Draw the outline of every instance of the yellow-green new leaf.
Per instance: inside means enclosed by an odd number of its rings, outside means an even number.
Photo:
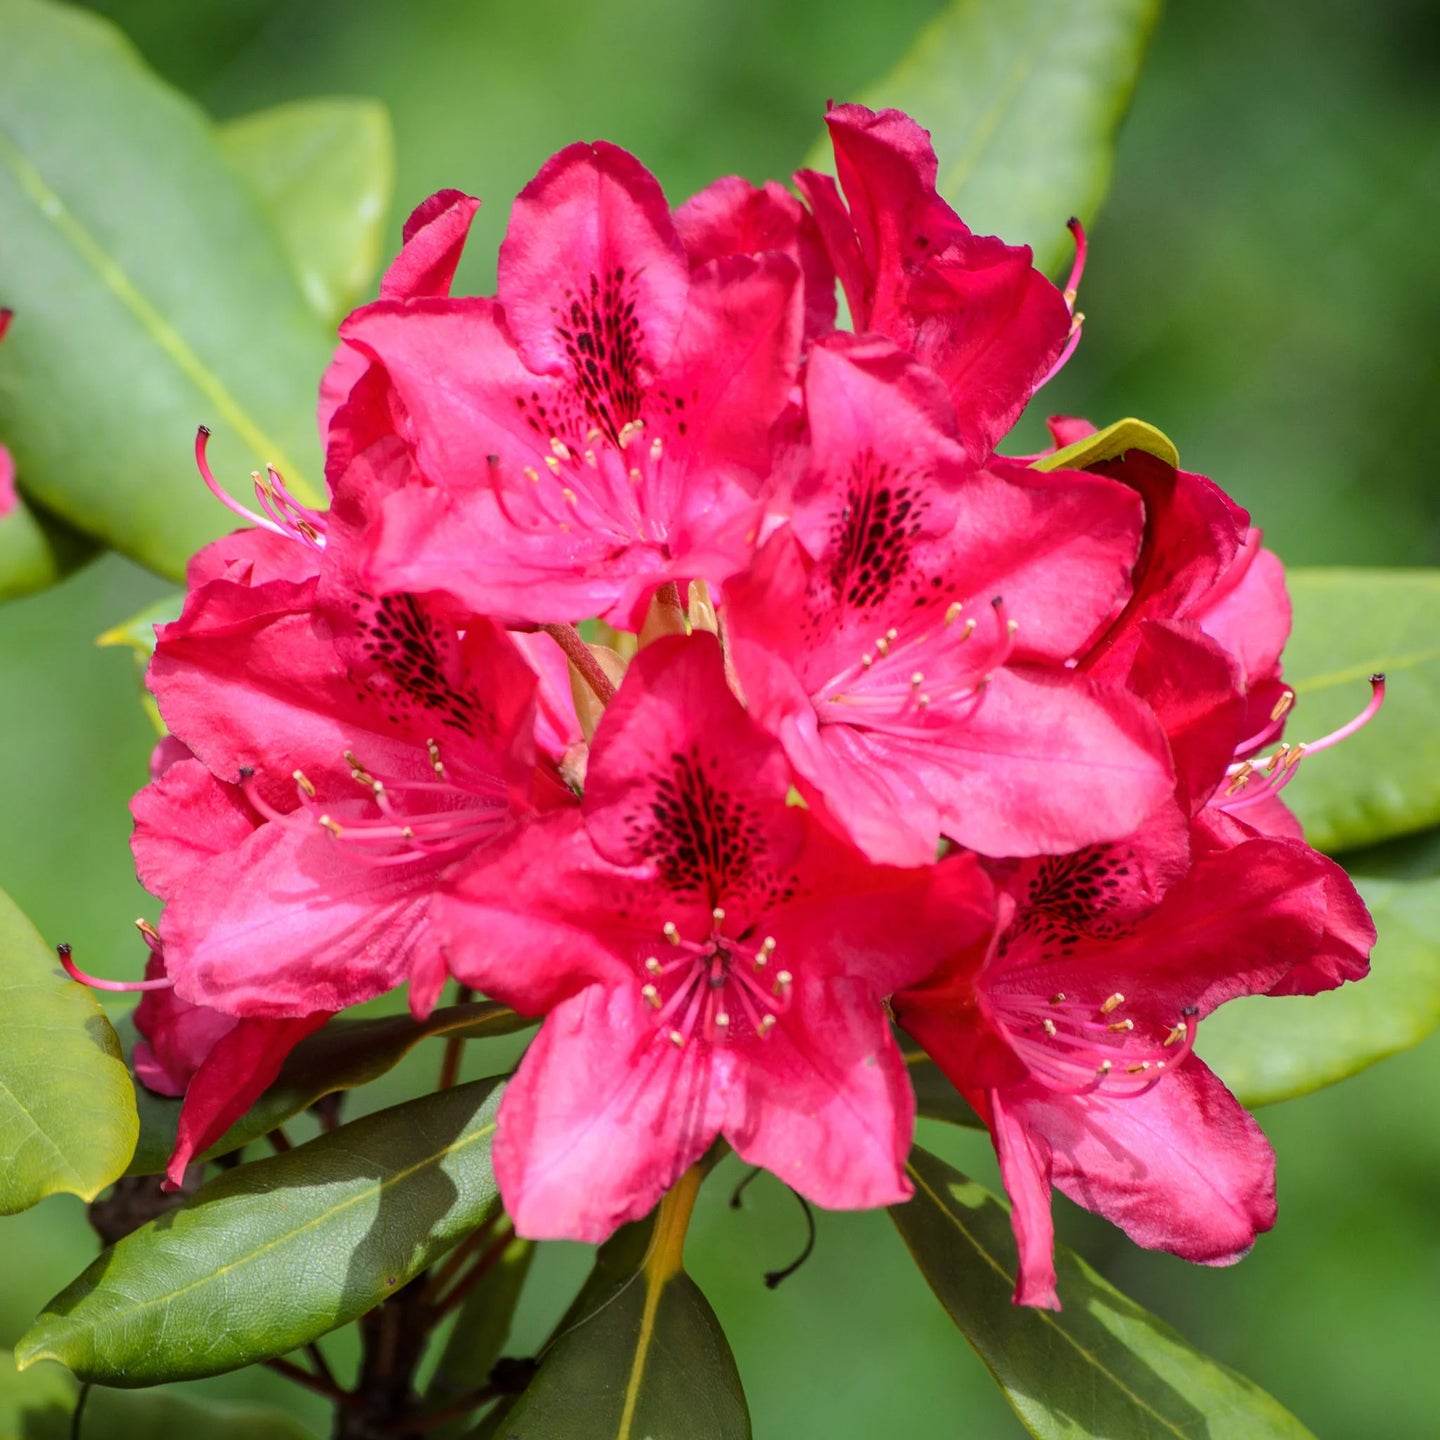
[[[250,471],[273,461],[302,500],[319,503],[315,396],[334,341],[301,296],[282,245],[244,182],[226,162],[207,116],[149,72],[121,32],[84,9],[34,0],[0,0],[0,215],[4,216],[3,300],[16,314],[0,352],[0,429],[28,493],[79,529],[178,580],[191,552],[235,523],[198,480],[192,455],[196,427],[208,423],[215,471],[243,490]]]
[[[355,1121],[291,1151],[229,1171],[202,1188],[191,1200],[111,1246],[46,1308],[16,1349],[21,1368],[45,1359],[59,1360],[80,1378],[123,1389],[217,1374],[283,1354],[357,1317],[387,1298],[497,1211],[499,1202],[490,1156],[501,1087],[489,1079],[439,1092]]]
[[[1061,1313],[1015,1306],[1011,1300],[1016,1272],[1008,1207],[988,1191],[918,1147],[906,1167],[917,1192],[908,1203],[892,1208],[890,1214],[932,1290],[991,1372],[1025,1427],[1042,1440],[1314,1440],[1309,1431],[1274,1399],[1245,1378],[1192,1348],[1180,1335],[1112,1287],[1075,1254],[1056,1246]]]
[[[89,1201],[123,1172],[135,1147],[138,1129],[134,1091],[123,1061],[118,1037],[90,992],[64,975],[52,950],[4,892],[0,890],[0,1157],[0,1215],[18,1213],[54,1193],[71,1193]]]
[[[1135,418],[1125,418],[1033,463],[1031,468],[1047,472],[1062,468],[1083,469],[1102,462],[1119,458],[1130,450],[1139,449],[1159,458],[1168,465],[1179,468],[1179,453],[1173,442],[1159,429]]]
[[[394,184],[394,141],[387,110],[377,101],[346,97],[306,99],[245,116],[217,127],[221,146],[266,211],[280,237],[307,302],[320,318],[332,326],[365,296],[380,264],[384,229]]]
[[[1156,0],[954,0],[921,34],[914,46],[892,71],[857,97],[873,107],[899,107],[932,132],[939,159],[938,190],[973,230],[1033,246],[1040,267],[1051,272],[1066,261],[1073,247],[1064,225],[1073,214],[1089,223],[1103,199],[1112,172],[1114,136],[1127,108],[1160,6]],[[827,143],[810,156],[817,168],[834,169]]]

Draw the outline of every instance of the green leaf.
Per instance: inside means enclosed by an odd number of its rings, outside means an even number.
[[[378,268],[394,183],[394,142],[387,110],[377,101],[354,98],[319,98],[282,105],[218,126],[219,142],[233,166],[243,176],[275,226],[306,299],[317,315],[332,326],[364,296]]]
[[[147,662],[156,649],[155,626],[178,620],[185,598],[184,592],[176,592],[152,603],[128,619],[102,633],[95,641],[100,647],[125,646],[136,652],[143,662]]]
[[[1413,1046],[1440,1027],[1440,832],[1440,828],[1348,857],[1350,872],[1371,910],[1379,934],[1368,978],[1316,996],[1242,998],[1224,1005],[1199,1028],[1198,1050],[1244,1103],[1254,1106],[1291,1098],[1339,1081],[1394,1053]]]
[[[534,1242],[512,1236],[499,1257],[461,1305],[426,1393],[426,1410],[444,1410],[484,1385],[509,1336],[511,1322],[534,1257]],[[464,1434],[469,1422],[457,1418],[426,1432],[439,1440]]]
[[[929,25],[897,67],[861,95],[866,105],[902,108],[932,132],[939,159],[938,189],[973,230],[1035,247],[1037,265],[1050,272],[1064,263],[1073,247],[1064,225],[1071,215],[1091,221],[1110,183],[1115,133],[1126,110],[1159,9],[1157,0],[955,0]],[[828,142],[811,154],[811,165],[833,169]]]
[[[97,547],[90,540],[64,522],[36,507],[17,494],[14,508],[0,520],[0,602],[48,588],[94,556]]]
[[[1173,442],[1161,430],[1135,418],[1127,418],[1116,422],[1064,448],[1033,463],[1031,468],[1047,472],[1062,468],[1082,469],[1105,461],[1119,458],[1129,450],[1139,449],[1157,457],[1172,467],[1179,467],[1179,453]]]
[[[368,1019],[336,1019],[302,1042],[289,1055],[275,1081],[250,1110],[198,1158],[208,1158],[231,1153],[272,1130],[328,1094],[366,1084],[392,1068],[420,1041],[433,1035],[477,1039],[512,1033],[536,1023],[496,1003],[476,1002],[437,1010],[421,1023],[405,1015]],[[135,1089],[140,1122],[139,1138],[127,1174],[138,1175],[163,1173],[175,1143],[181,1099],[158,1095],[136,1081]],[[131,1014],[116,1022],[127,1058],[132,1056],[136,1035]]]
[[[136,1392],[95,1387],[85,1401],[79,1434],[86,1440],[132,1440],[137,1437],[195,1436],[203,1440],[313,1440],[313,1434],[283,1410],[268,1405],[215,1402],[164,1390]],[[74,1378],[59,1365],[43,1364],[21,1374],[16,1371],[12,1352],[0,1349],[0,1440],[71,1440],[73,1415],[79,1388]]]
[[[16,315],[0,351],[0,428],[28,491],[53,512],[144,564],[179,580],[189,553],[234,525],[233,518],[199,483],[191,452],[198,423],[213,426],[211,457],[218,475],[245,489],[248,472],[273,460],[301,499],[320,499],[304,472],[319,473],[313,402],[333,342],[301,296],[280,243],[241,178],[226,164],[206,116],[148,72],[120,32],[84,10],[32,0],[0,0],[0,212],[5,218],[4,285]]]
[[[1385,706],[1372,724],[1334,750],[1305,761],[1284,795],[1302,819],[1310,843],[1331,852],[1373,843],[1440,823],[1440,570],[1298,569],[1288,571],[1294,610],[1294,632],[1285,653],[1285,674],[1298,700],[1286,738],[1319,738],[1354,716],[1369,699],[1368,676],[1384,672],[1388,679]]]
[[[134,1090],[123,1063],[118,1038],[89,990],[67,978],[40,935],[4,892],[0,890],[0,1156],[0,1215],[18,1213],[54,1193],[70,1193],[89,1201],[123,1172],[136,1144],[137,1124]]]
[[[57,1359],[81,1378],[125,1389],[212,1375],[282,1354],[358,1317],[401,1287],[498,1210],[499,1201],[489,1154],[502,1087],[487,1079],[445,1090],[369,1116],[280,1155],[233,1169],[204,1187],[191,1200],[109,1247],[80,1277],[50,1302],[16,1350],[22,1369],[42,1359]]]
[[[692,1189],[677,1223],[666,1218],[682,1187],[700,1183],[693,1171],[667,1197],[656,1217],[622,1229],[598,1254],[594,1272],[543,1355],[540,1368],[496,1432],[509,1440],[747,1440],[752,1430],[736,1366],[721,1328],[705,1297],[681,1266],[680,1252]]]
[[[891,1209],[890,1214],[931,1288],[991,1372],[1026,1428],[1046,1440],[1299,1440],[1312,1436],[1292,1415],[1250,1381],[1191,1348],[1181,1336],[1112,1287],[1077,1256],[1057,1244],[1055,1257],[1063,1312],[1056,1313],[1013,1305],[1014,1247],[1007,1205],[926,1151],[916,1147],[906,1168],[917,1190],[911,1201]]]

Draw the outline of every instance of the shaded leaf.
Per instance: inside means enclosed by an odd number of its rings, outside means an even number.
[[[1366,845],[1440,823],[1440,570],[1296,569],[1287,573],[1294,610],[1294,632],[1285,653],[1285,673],[1296,694],[1296,709],[1287,729],[1287,740],[1317,739],[1353,717],[1367,701],[1369,674],[1383,671],[1388,679],[1385,706],[1370,725],[1335,749],[1305,761],[1284,795],[1302,819],[1310,843],[1331,852]]]
[[[403,1015],[367,1019],[337,1018],[302,1042],[290,1053],[274,1083],[245,1115],[198,1158],[207,1159],[231,1153],[272,1130],[328,1094],[366,1084],[392,1068],[420,1041],[433,1035],[477,1039],[513,1033],[535,1023],[496,1003],[477,1002],[436,1010],[422,1023]],[[181,1100],[156,1094],[136,1080],[135,1090],[140,1122],[139,1139],[127,1173],[135,1175],[162,1174],[174,1147]],[[131,1014],[117,1022],[127,1058],[132,1055],[136,1035]]]
[[[445,1410],[484,1385],[509,1336],[512,1319],[533,1260],[535,1243],[511,1235],[496,1261],[462,1303],[426,1392],[426,1410]],[[468,1421],[456,1418],[429,1431],[439,1440],[465,1433]]]
[[[1073,214],[1090,223],[1111,181],[1114,136],[1127,107],[1159,8],[1158,0],[1017,0],[998,5],[981,0],[954,0],[922,33],[912,49],[887,76],[866,88],[861,98],[872,107],[901,107],[932,132],[939,161],[938,189],[973,230],[1033,246],[1041,269],[1054,270],[1070,256],[1071,241],[1064,224]],[[832,167],[828,144],[815,150],[809,162],[819,168]]]
[[[379,101],[348,98],[309,98],[245,116],[217,127],[222,150],[256,195],[278,233],[305,298],[321,319],[332,326],[364,296],[380,264],[383,235],[394,185],[394,143],[388,113]]]
[[[38,509],[21,496],[17,496],[14,508],[0,520],[0,602],[48,588],[94,556],[96,545],[64,522]]]
[[[1179,467],[1179,453],[1172,441],[1159,429],[1135,418],[1127,418],[1116,422],[1052,454],[1035,461],[1031,468],[1044,471],[1066,468],[1083,469],[1105,461],[1119,458],[1129,450],[1138,449],[1155,456],[1172,467]]]
[[[236,1404],[206,1400],[166,1390],[124,1391],[95,1387],[86,1399],[80,1431],[83,1440],[133,1440],[137,1437],[198,1437],[202,1440],[313,1440],[312,1432],[278,1407],[258,1404]],[[12,1352],[0,1350],[0,1440],[72,1440],[72,1419],[79,1388],[74,1378],[59,1365],[41,1364],[20,1375],[15,1369]]]
[[[97,637],[96,644],[103,647],[122,646],[130,648],[140,656],[143,664],[148,662],[156,647],[155,626],[178,619],[185,600],[184,592],[175,592],[152,603],[128,619],[110,628]]]
[[[81,1378],[125,1388],[212,1375],[285,1353],[359,1316],[396,1291],[499,1209],[490,1152],[502,1087],[488,1079],[436,1093],[353,1122],[291,1151],[231,1170],[202,1188],[191,1200],[112,1245],[45,1309],[15,1351],[22,1368],[44,1359],[58,1359]]]
[[[991,1372],[1026,1428],[1044,1440],[1277,1440],[1305,1440],[1311,1433],[1258,1386],[1190,1347],[1175,1331],[1113,1288],[1076,1255],[1056,1245],[1061,1313],[1014,1306],[1014,1243],[1006,1204],[918,1146],[906,1167],[917,1191],[908,1203],[891,1208],[890,1214],[931,1288]]]
[[[218,475],[239,478],[273,460],[303,500],[320,498],[302,471],[319,473],[313,401],[332,343],[299,292],[280,244],[241,178],[225,163],[205,115],[149,73],[118,30],[84,10],[32,0],[0,0],[0,214],[5,215],[4,296],[17,315],[0,353],[0,427],[28,491],[53,512],[142,563],[179,580],[189,553],[234,524],[196,477],[191,448],[198,423],[214,427],[211,457]]]
[[[699,1172],[693,1170],[680,1182],[655,1216],[624,1228],[598,1252],[595,1269],[542,1356],[539,1371],[497,1427],[492,1416],[479,1428],[513,1440],[679,1440],[748,1440],[752,1431],[736,1365],[720,1325],[704,1296],[681,1266],[680,1249],[693,1188],[678,1226],[667,1222],[665,1211],[682,1187],[699,1185]]]
[[[51,949],[5,893],[0,890],[0,1157],[0,1214],[16,1214],[54,1193],[71,1193],[89,1201],[122,1173],[133,1151],[138,1128],[133,1087],[125,1069],[118,1038],[90,991],[67,978]]]
[[[1242,998],[1225,1005],[1201,1025],[1197,1048],[1244,1103],[1254,1106],[1302,1095],[1350,1076],[1381,1059],[1417,1044],[1440,1026],[1440,830],[1433,830],[1347,857],[1348,866],[1375,919],[1378,935],[1369,977],[1316,996]]]

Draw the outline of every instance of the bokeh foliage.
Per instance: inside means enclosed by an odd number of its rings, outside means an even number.
[[[1440,143],[1434,123],[1436,21],[1419,0],[1393,0],[1360,12],[1338,0],[1316,0],[1303,19],[1279,0],[1179,0],[1164,20],[1122,144],[1110,206],[1093,233],[1086,344],[1044,403],[1105,421],[1134,412],[1165,426],[1188,465],[1208,471],[1248,504],[1288,562],[1432,565],[1440,558],[1440,493],[1428,482],[1426,420],[1438,375],[1432,338],[1440,291],[1428,242],[1440,209]],[[510,197],[548,152],[576,137],[605,135],[638,150],[678,199],[720,171],[784,175],[812,143],[824,97],[857,94],[897,58],[935,3],[709,6],[628,0],[602,6],[362,0],[230,0],[199,7],[172,0],[104,0],[150,63],[221,118],[324,92],[378,97],[391,108],[398,140],[393,246],[402,212],[431,189],[458,184],[486,197],[464,283],[485,286]],[[1282,1224],[1236,1272],[1210,1273],[1138,1251],[1085,1216],[1062,1216],[1070,1240],[1114,1281],[1216,1357],[1234,1363],[1329,1437],[1425,1434],[1440,1400],[1429,1359],[1440,1337],[1432,1289],[1440,1258],[1432,1200],[1440,1184],[1440,1135],[1420,1117],[1440,1075],[1434,1042],[1346,1085],[1263,1115],[1280,1155]],[[774,1295],[759,1280],[800,1225],[780,1187],[765,1181],[737,1217],[715,1181],[702,1195],[689,1262],[730,1335],[761,1433],[1019,1434],[1019,1426],[912,1270],[883,1216],[823,1216],[818,1257]],[[88,640],[159,593],[149,578],[108,559],[53,593],[6,608],[0,648],[0,691],[8,700],[0,874],[49,939],[71,939],[100,973],[133,974],[141,947],[120,938],[142,898],[128,872],[123,801],[143,780],[148,734],[122,657],[89,651]],[[5,1222],[9,1283],[0,1302],[0,1343],[13,1343],[43,1300],[80,1269],[93,1248],[72,1204]],[[588,1258],[559,1250],[537,1264],[540,1286],[519,1318],[518,1347],[542,1337]],[[944,1130],[923,1137],[964,1170],[994,1183],[983,1138]],[[265,1376],[230,1376],[203,1386],[215,1395],[277,1394]],[[404,1093],[404,1065],[365,1102],[380,1105]],[[846,1385],[817,1386],[845,1356]],[[1371,868],[1387,884],[1399,860],[1382,856]],[[1030,416],[1016,448],[1038,443]]]

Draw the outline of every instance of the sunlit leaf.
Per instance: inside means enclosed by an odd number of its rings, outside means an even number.
[[[1243,998],[1225,1005],[1201,1025],[1197,1048],[1245,1104],[1260,1105],[1307,1093],[1352,1075],[1385,1057],[1415,1045],[1440,1026],[1440,830],[1432,830],[1347,857],[1348,866],[1376,921],[1378,938],[1368,978],[1316,996]]]
[[[1159,8],[1158,0],[1011,0],[954,0],[925,30],[897,67],[858,96],[869,106],[905,109],[932,133],[940,164],[937,188],[972,229],[1034,246],[1039,266],[1054,271],[1071,253],[1065,221],[1074,214],[1089,223],[1103,199],[1112,172],[1114,136],[1128,104]],[[826,144],[809,157],[816,168],[832,168]]]
[[[54,1193],[71,1193],[90,1200],[122,1173],[136,1143],[137,1125],[134,1091],[122,1060],[119,1039],[90,992],[64,975],[53,952],[6,894],[0,890],[0,1158],[0,1214],[16,1214]]]
[[[1240,1375],[1192,1348],[1180,1335],[1112,1287],[1075,1254],[1056,1246],[1061,1313],[1014,1306],[1015,1250],[1007,1205],[923,1149],[914,1149],[907,1170],[917,1190],[913,1199],[889,1212],[931,1288],[991,1372],[1025,1427],[1043,1440],[1306,1440],[1311,1433],[1266,1393]]]
[[[1126,417],[1054,453],[1034,462],[1032,468],[1047,471],[1066,467],[1080,469],[1120,457],[1129,450],[1139,449],[1157,457],[1174,468],[1179,466],[1178,451],[1171,440],[1157,428],[1137,419]]]
[[[202,1188],[192,1199],[114,1244],[47,1306],[15,1351],[22,1368],[44,1359],[58,1359],[81,1378],[126,1388],[217,1374],[287,1352],[372,1309],[498,1211],[499,1201],[489,1155],[502,1086],[489,1079],[456,1087],[365,1117],[285,1153],[228,1171]]]
[[[1285,675],[1296,691],[1296,706],[1286,740],[1318,739],[1355,715],[1369,698],[1368,677],[1376,671],[1387,674],[1385,707],[1369,726],[1334,749],[1303,762],[1284,795],[1300,816],[1311,844],[1332,852],[1373,843],[1440,823],[1440,570],[1296,569],[1288,571],[1294,610],[1294,632],[1285,653]]]
[[[120,32],[85,10],[33,0],[0,0],[0,215],[4,215],[3,296],[16,315],[0,353],[0,429],[28,492],[58,515],[150,567],[179,579],[189,553],[234,524],[196,477],[191,448],[198,423],[213,426],[212,461],[243,490],[248,472],[273,460],[302,499],[318,500],[314,399],[333,342],[303,299],[279,240],[240,176],[225,162],[207,117],[148,72]]]
[[[300,1043],[287,1058],[277,1078],[256,1104],[199,1158],[229,1154],[279,1126],[326,1095],[366,1084],[393,1068],[420,1041],[433,1035],[479,1039],[511,1033],[534,1023],[503,1006],[485,1001],[439,1009],[420,1023],[405,1015],[365,1019],[338,1018]],[[175,1144],[181,1100],[155,1094],[137,1081],[135,1087],[141,1132],[127,1174],[162,1174]],[[128,1058],[132,1056],[136,1035],[131,1015],[116,1022]]]
[[[333,325],[364,296],[377,270],[394,182],[394,144],[388,114],[380,102],[356,98],[318,98],[294,102],[233,120],[219,127],[220,146],[260,200],[280,236],[304,295],[318,316]]]

